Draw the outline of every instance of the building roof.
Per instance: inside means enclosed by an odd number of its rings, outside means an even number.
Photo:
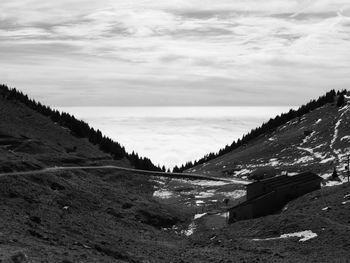
[[[275,191],[271,191],[269,192],[264,194],[256,197],[252,199],[244,201],[234,206],[229,207],[228,210],[235,208],[236,208],[250,204],[255,202],[260,199],[264,198],[272,193],[276,192]]]
[[[261,195],[249,200],[247,200],[235,206],[228,208],[230,209],[235,208],[255,202],[261,198],[263,198],[272,193],[278,188],[297,184],[301,184],[312,181],[317,180],[321,182],[323,179],[317,175],[311,172],[305,172],[293,176],[281,175],[283,176],[278,176],[266,179],[251,183],[251,184],[247,185],[248,189],[250,185],[259,184],[264,184],[264,186],[270,190]]]
[[[286,176],[288,175],[278,176],[258,181],[248,185],[247,184],[248,189],[250,185],[258,184],[262,184],[266,187],[273,188],[277,188],[286,185],[290,184],[303,183],[310,181],[317,180],[321,181],[323,179],[322,178],[315,174],[311,172],[306,172],[291,176]]]

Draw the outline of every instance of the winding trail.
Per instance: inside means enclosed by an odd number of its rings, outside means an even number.
[[[221,178],[211,177],[204,175],[188,173],[170,173],[154,171],[142,170],[132,168],[128,168],[110,165],[104,166],[74,166],[64,167],[58,166],[45,168],[38,170],[25,171],[17,172],[4,173],[0,173],[0,177],[15,175],[43,174],[53,172],[61,171],[84,170],[99,170],[103,169],[112,170],[116,170],[132,172],[153,176],[158,176],[162,177],[187,179],[196,180],[218,181],[222,181],[230,183],[241,184],[248,184],[251,182],[241,179],[229,178]]]

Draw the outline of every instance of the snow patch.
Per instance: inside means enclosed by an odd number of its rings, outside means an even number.
[[[330,180],[326,182],[324,186],[328,187],[335,186],[343,184],[343,182],[339,181],[334,181]]]
[[[295,165],[296,164],[306,163],[310,161],[313,161],[314,159],[313,157],[309,156],[306,156],[302,157],[294,162],[293,164]]]
[[[194,216],[194,220],[198,219],[206,215],[208,213],[202,213],[200,214],[195,214]]]
[[[272,166],[278,166],[280,164],[277,158],[273,158],[271,159],[270,159],[268,164]]]
[[[331,157],[326,159],[325,159],[319,162],[322,164],[334,161],[335,157]]]
[[[337,122],[334,128],[334,132],[333,137],[331,141],[330,148],[333,149],[333,150],[336,156],[338,153],[339,152],[334,149],[334,145],[337,139],[338,139],[339,127],[341,125],[342,117],[348,112],[349,108],[350,107],[347,107],[341,110],[342,111],[343,111],[339,117]]]
[[[239,171],[235,172],[235,176],[239,176],[249,174],[253,171],[252,170],[246,169],[242,169]]]
[[[172,197],[173,195],[173,193],[167,190],[162,189],[158,189],[160,190],[156,190],[153,194],[153,197],[156,197],[162,199],[168,199]]]
[[[200,192],[196,195],[195,196],[196,199],[210,198],[210,197],[214,196],[216,190],[209,190],[205,192]]]
[[[229,216],[229,212],[222,212],[224,213],[220,213],[219,216],[221,217],[228,218]]]
[[[345,141],[346,140],[350,141],[350,136],[345,136],[341,138],[341,141]]]
[[[189,183],[193,185],[206,187],[207,186],[221,186],[226,185],[231,183],[232,182],[222,181],[217,181],[201,180],[193,180],[189,182]]]
[[[193,221],[188,227],[188,229],[186,230],[181,231],[181,233],[187,236],[191,236],[194,232],[196,228],[196,225]]]
[[[303,143],[301,144],[306,144],[311,138],[315,133],[315,131],[312,131],[311,134],[310,134],[303,139]]]
[[[302,231],[293,233],[283,234],[279,237],[262,239],[251,239],[254,241],[260,241],[275,240],[289,238],[294,237],[298,237],[302,239],[299,239],[299,242],[304,242],[313,238],[317,237],[317,234],[313,232],[310,230],[304,230],[306,231]]]
[[[228,198],[233,199],[237,199],[242,197],[246,195],[246,190],[236,190],[232,192],[219,192],[223,195]]]

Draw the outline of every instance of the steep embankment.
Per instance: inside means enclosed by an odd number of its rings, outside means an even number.
[[[341,174],[345,173],[346,162],[345,158],[350,149],[350,97],[345,95],[345,102],[343,106],[339,107],[333,103],[329,103],[308,113],[289,121],[284,125],[278,127],[256,138],[251,140],[246,144],[222,156],[187,170],[190,172],[203,173],[214,175],[226,175],[228,176],[260,178],[265,175],[274,175],[286,171],[293,173],[310,170],[323,175],[331,174],[335,166]]]

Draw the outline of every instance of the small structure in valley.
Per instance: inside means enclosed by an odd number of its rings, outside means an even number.
[[[236,206],[229,208],[229,223],[241,220],[255,218],[267,215],[277,211],[290,201],[298,197],[315,190],[320,189],[322,178],[315,174],[310,172],[307,172],[292,176],[283,175],[258,181],[247,185],[247,196],[246,201]]]

